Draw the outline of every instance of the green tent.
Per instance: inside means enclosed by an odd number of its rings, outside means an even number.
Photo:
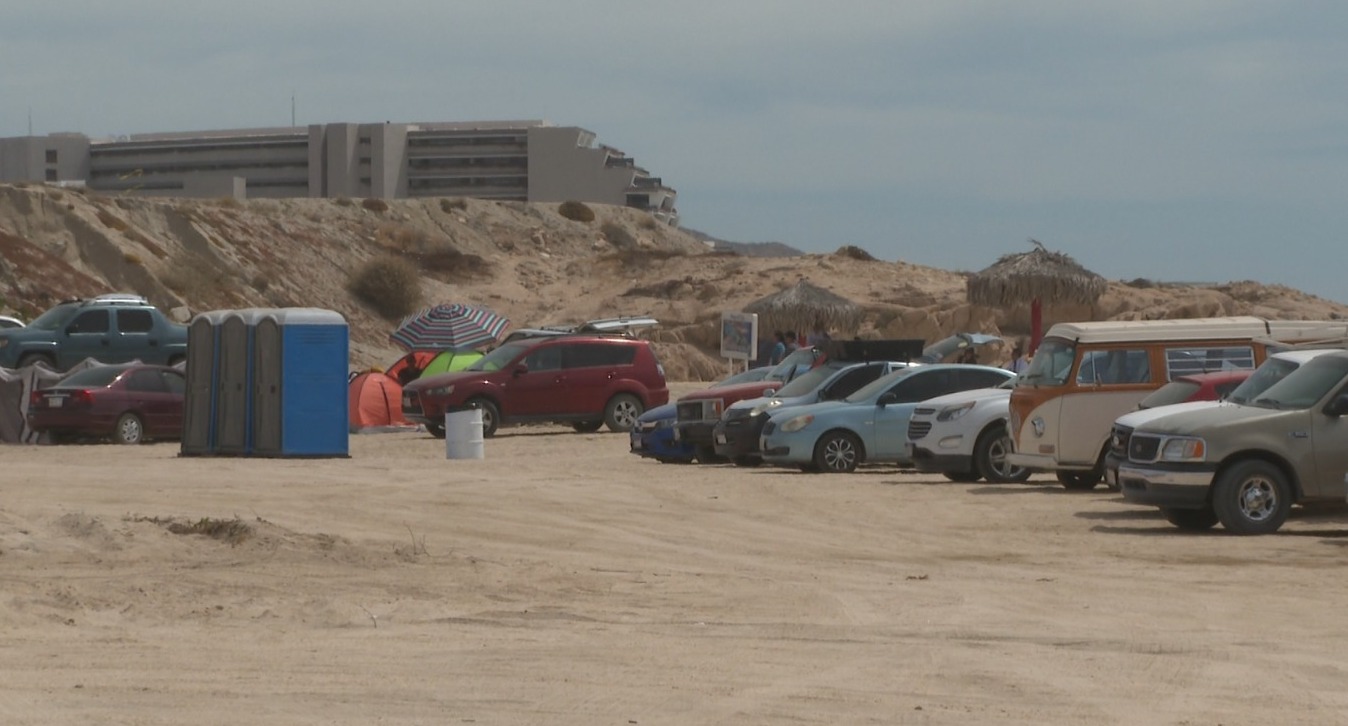
[[[420,375],[426,376],[462,370],[474,362],[483,357],[483,353],[476,351],[465,351],[457,352],[448,350],[440,353],[427,364]]]

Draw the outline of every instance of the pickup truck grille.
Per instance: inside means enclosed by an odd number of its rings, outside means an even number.
[[[1157,459],[1161,441],[1160,437],[1141,434],[1137,434],[1129,436],[1127,447],[1127,457],[1129,461],[1144,462],[1151,462]]]
[[[774,432],[776,428],[776,423],[769,418],[762,431],[761,435],[765,436],[770,434]]]
[[[910,440],[919,440],[926,436],[931,430],[933,425],[931,421],[922,421],[910,420],[907,432],[907,438]]]
[[[719,418],[720,410],[720,399],[701,399],[692,401],[678,402],[676,406],[676,418],[679,423],[714,421]]]

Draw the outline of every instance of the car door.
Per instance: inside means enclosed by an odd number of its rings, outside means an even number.
[[[153,336],[154,318],[149,310],[142,308],[114,310],[115,330],[111,338],[112,351],[119,361],[140,360],[145,363],[161,364],[165,362],[158,340]]]
[[[58,355],[57,365],[62,369],[68,369],[88,357],[104,363],[122,362],[114,353],[111,346],[112,338],[110,313],[107,309],[91,309],[78,312],[59,334],[61,338]]]
[[[567,406],[565,413],[575,415],[602,415],[616,381],[630,377],[628,372],[635,358],[636,347],[631,345],[611,344],[600,341],[584,341],[564,346],[563,365],[566,377]]]
[[[174,397],[170,392],[168,384],[159,370],[146,368],[132,371],[126,382],[126,387],[129,407],[141,416],[146,436],[150,437],[163,436],[165,432],[173,430]],[[177,407],[181,412],[180,398]],[[177,424],[181,424],[180,412]]]
[[[546,341],[531,348],[519,362],[523,363],[527,370],[513,373],[511,379],[503,389],[502,412],[503,416],[519,416],[532,417],[553,415],[565,408],[567,380],[562,365],[564,345],[558,341]]]
[[[958,390],[956,368],[927,368],[923,367],[897,381],[881,398],[888,398],[891,402],[884,405],[877,405],[874,421],[873,440],[868,443],[868,458],[880,461],[901,461],[905,455],[908,422],[917,403],[924,400]]]

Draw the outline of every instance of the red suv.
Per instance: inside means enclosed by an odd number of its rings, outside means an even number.
[[[527,339],[505,343],[462,371],[419,378],[403,388],[402,409],[407,419],[423,424],[433,436],[444,438],[444,413],[474,407],[482,410],[484,437],[492,437],[499,425],[535,422],[567,422],[580,432],[593,432],[606,424],[612,431],[627,432],[646,409],[669,402],[663,366],[658,361],[649,341],[622,337],[580,334]]]

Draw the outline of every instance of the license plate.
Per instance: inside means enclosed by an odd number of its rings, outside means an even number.
[[[52,397],[47,399],[49,408],[59,408],[63,406],[64,401],[64,397]]]
[[[727,437],[723,434],[716,434],[715,439],[716,443],[721,444],[727,444]]]

